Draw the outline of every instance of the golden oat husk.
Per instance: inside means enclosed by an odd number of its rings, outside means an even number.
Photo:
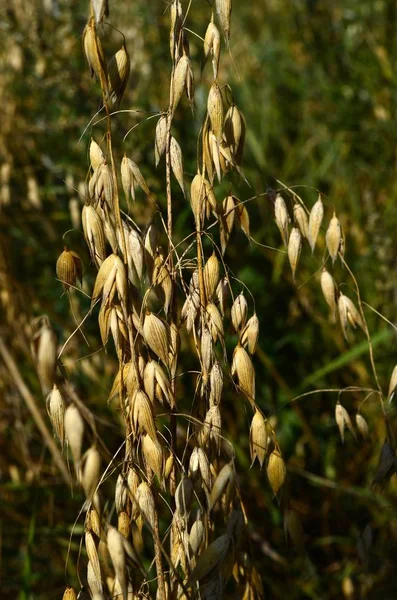
[[[257,344],[259,336],[259,321],[255,312],[248,321],[245,326],[241,334],[240,342],[244,347],[247,346],[250,354],[254,354],[256,352]]]
[[[129,166],[129,159],[125,154],[121,163],[121,178],[123,190],[128,204],[131,197],[134,203],[135,201],[135,184],[132,172]]]
[[[96,491],[100,478],[101,457],[96,447],[92,446],[86,453],[84,457],[84,461],[81,478],[82,480],[82,485],[87,499],[91,501],[93,496]]]
[[[164,152],[166,148],[167,126],[167,118],[165,115],[161,115],[156,125],[155,136],[155,163],[156,167],[157,167]]]
[[[176,65],[173,76],[170,91],[171,96],[170,101],[171,114],[175,114],[174,113],[179,103],[186,85],[188,72],[190,68],[190,61],[187,55],[183,54],[179,59]]]
[[[206,263],[204,267],[203,273],[204,281],[206,296],[207,301],[211,301],[212,298],[218,284],[219,278],[219,262],[216,256],[215,251],[213,253]]]
[[[228,195],[223,201],[222,207],[223,209],[223,213],[219,220],[220,230],[221,246],[222,254],[224,254],[232,232],[234,224],[236,211],[235,206],[234,198],[232,195]]]
[[[261,468],[266,457],[268,448],[269,441],[266,426],[266,422],[263,416],[259,410],[256,410],[251,423],[249,440],[251,460],[251,467],[257,457]]]
[[[89,205],[84,205],[82,212],[82,224],[85,237],[90,253],[92,259],[98,268],[101,266],[106,257],[106,247],[104,231],[102,221],[93,206]]]
[[[267,474],[269,481],[271,487],[274,494],[277,495],[285,480],[286,476],[286,467],[283,459],[279,450],[275,448],[271,454],[270,454],[267,467]]]
[[[75,466],[76,472],[80,469],[79,468],[81,457],[81,452],[84,433],[85,428],[83,419],[78,409],[74,404],[70,404],[65,412],[64,422],[66,439],[70,448]]]
[[[209,396],[210,406],[211,406],[220,404],[222,394],[223,386],[223,372],[221,367],[219,361],[215,361],[211,369],[210,376],[210,398]]]
[[[107,534],[107,545],[110,557],[115,571],[116,577],[121,589],[123,600],[127,600],[127,590],[126,565],[126,559],[124,545],[125,538],[122,535],[116,528],[109,526]]]
[[[354,304],[351,299],[346,296],[341,292],[340,293],[338,301],[339,314],[342,328],[345,337],[347,340],[347,330],[349,322],[355,330],[357,325],[366,333],[366,327],[364,322],[359,312]]]
[[[214,165],[216,174],[219,182],[221,182],[222,175],[221,171],[220,154],[219,144],[215,135],[211,130],[209,133],[209,147],[212,161]]]
[[[170,145],[170,152],[171,164],[172,170],[177,181],[185,197],[184,179],[183,176],[184,172],[183,167],[183,161],[182,152],[179,144],[176,139],[172,135]]]
[[[223,343],[224,339],[224,333],[222,317],[214,302],[209,302],[206,307],[206,311],[207,323],[211,333],[213,342],[216,343],[218,339]]]
[[[205,386],[207,382],[211,364],[213,359],[213,353],[212,338],[211,333],[208,327],[204,324],[202,328],[200,344],[201,363],[203,379],[203,383]]]
[[[182,21],[182,8],[180,0],[172,0],[170,7],[170,52],[172,60],[176,59],[176,53],[179,37]]]
[[[145,463],[155,474],[160,482],[162,482],[164,475],[164,455],[162,447],[158,441],[154,441],[148,433],[142,437],[142,452]]]
[[[276,224],[279,229],[283,242],[286,248],[288,247],[290,218],[288,212],[286,204],[283,198],[279,193],[276,196],[274,208],[275,210],[275,220]]]
[[[203,176],[198,172],[194,177],[191,183],[190,192],[190,199],[192,211],[195,218],[199,217],[199,221],[202,222],[204,217],[204,213],[205,203],[204,204],[206,188],[205,189],[204,180]]]
[[[93,535],[90,531],[85,531],[85,544],[88,558],[91,565],[92,571],[96,581],[99,589],[102,591],[102,583],[101,570],[99,558],[95,541]]]
[[[332,318],[333,322],[336,322],[336,309],[337,311],[336,295],[337,291],[335,282],[331,274],[324,267],[322,271],[321,278],[321,288],[325,299],[331,311]]]
[[[216,570],[225,560],[230,548],[232,542],[230,536],[227,534],[223,534],[212,542],[202,554],[198,558],[196,566],[190,575],[186,584],[186,587],[192,587],[197,582]],[[212,598],[218,598],[221,596],[217,595]]]
[[[339,401],[338,401],[335,408],[335,418],[341,437],[342,443],[344,443],[344,435],[345,425],[350,430],[354,437],[356,436],[350,417],[346,409],[341,405]]]
[[[210,144],[209,140],[210,124],[209,118],[207,114],[203,127],[202,134],[202,146],[203,160],[205,167],[205,171],[208,177],[209,182],[212,184],[215,176],[211,154]]]
[[[235,474],[234,467],[233,463],[227,463],[221,470],[216,478],[211,491],[208,510],[210,512],[226,490],[230,486],[235,487]]]
[[[117,479],[115,489],[115,507],[118,514],[122,512],[126,509],[126,506],[128,494],[128,485],[126,477],[121,472]]]
[[[92,600],[97,598],[104,599],[102,594],[103,588],[101,580],[98,580],[93,567],[89,559],[87,566],[87,580],[88,586],[92,595]]]
[[[357,428],[360,434],[365,441],[370,439],[369,430],[368,424],[365,418],[359,413],[357,413],[355,417],[356,423]]]
[[[101,164],[101,163],[105,161],[105,158],[101,149],[94,139],[91,138],[90,147],[89,149],[90,163],[93,170],[94,172]]]
[[[397,387],[397,364],[394,368],[390,379],[388,393],[388,399],[389,403],[392,401]]]
[[[229,148],[234,159],[238,165],[241,164],[245,140],[246,128],[245,120],[242,114],[236,105],[232,104],[228,110],[225,117],[224,127],[225,137]]]
[[[107,295],[103,297],[103,303],[106,301],[111,291],[116,279],[117,265],[117,261],[120,261],[119,257],[115,254],[111,254],[105,259],[100,268],[97,275],[92,296],[91,307],[95,303],[102,294],[105,289]]]
[[[129,170],[132,178],[149,198],[152,198],[151,193],[145,179],[136,163],[129,158],[125,154],[123,160],[127,165]]]
[[[298,553],[302,555],[305,551],[304,535],[304,531],[298,513],[293,509],[287,508],[284,513],[284,529],[286,540],[290,540]]]
[[[154,529],[156,517],[156,512],[155,503],[154,499],[153,494],[149,486],[146,482],[141,482],[137,490],[135,498],[138,504],[139,510],[144,519],[144,520],[148,522],[152,530]]]
[[[308,240],[313,253],[322,222],[324,213],[324,209],[320,194],[318,199],[312,208],[309,218],[308,233]]]
[[[227,46],[229,46],[230,38],[231,15],[232,9],[232,0],[215,0],[215,7],[217,16],[222,30],[224,35]]]
[[[159,286],[162,290],[164,295],[164,308],[165,314],[168,314],[171,305],[173,290],[173,285],[171,277],[167,266],[162,256],[159,254],[155,257],[154,266],[152,277],[152,282],[155,286]]]
[[[223,277],[219,282],[216,289],[216,298],[219,305],[220,311],[223,317],[225,313],[226,303],[230,293],[227,277]]]
[[[75,591],[73,587],[68,586],[65,590],[62,600],[77,600],[77,596]]]
[[[91,17],[85,27],[82,38],[84,50],[92,77],[94,74],[103,86],[104,84],[106,92],[107,81],[106,64],[105,57],[101,42],[97,34],[94,19],[95,18]]]
[[[250,220],[248,211],[243,203],[235,197],[236,209],[236,213],[238,218],[238,222],[242,230],[250,242]]]
[[[298,264],[302,246],[302,237],[299,228],[293,227],[290,234],[288,245],[288,257],[290,264],[292,272],[293,278],[295,281],[295,275],[296,269]]]
[[[174,467],[174,463],[175,461],[174,456],[171,452],[165,461],[164,472],[164,476],[165,480],[168,480]]]
[[[294,218],[296,222],[303,238],[308,238],[308,230],[309,224],[307,215],[305,210],[303,206],[297,201],[294,205]]]
[[[248,304],[243,292],[241,292],[236,298],[232,306],[231,311],[231,317],[234,329],[237,332],[245,326],[248,309]]]
[[[88,189],[90,198],[94,198],[96,209],[98,204],[104,210],[106,215],[112,214],[114,206],[115,184],[112,173],[108,164],[104,160],[94,172],[89,182]]]
[[[57,337],[49,322],[48,318],[46,318],[39,330],[35,335],[32,341],[32,351],[36,366],[38,376],[41,386],[43,394],[46,396],[53,387],[56,374],[57,356]]]
[[[90,0],[90,2],[93,12],[95,19],[96,24],[99,24],[103,22],[104,18],[109,16],[109,9],[108,0]]]
[[[208,26],[205,34],[204,41],[204,56],[201,69],[203,70],[207,61],[209,55],[212,54],[212,60],[213,76],[216,81],[218,73],[219,65],[221,45],[220,34],[218,29],[215,24],[211,21]]]
[[[132,400],[133,408],[133,420],[135,429],[141,433],[146,433],[152,438],[153,442],[157,442],[157,432],[154,420],[152,406],[146,394],[141,390],[137,390]]]
[[[334,213],[327,230],[325,237],[327,248],[331,258],[333,265],[337,258],[342,238],[340,221],[336,216],[334,211]]]
[[[218,85],[215,81],[211,87],[209,93],[207,103],[207,107],[209,118],[211,124],[211,128],[219,144],[221,143],[223,130],[223,101],[221,92]]]
[[[130,518],[126,512],[123,511],[118,514],[118,519],[117,528],[118,530],[124,538],[128,540],[130,536],[131,530],[131,522]]]
[[[193,485],[190,477],[183,476],[177,487],[175,493],[175,503],[176,509],[181,516],[188,516],[193,497]]]
[[[255,398],[255,371],[251,360],[248,354],[242,346],[238,345],[234,351],[232,365],[232,376],[237,376],[238,384],[241,389],[247,396],[252,405]]]
[[[65,290],[69,289],[70,286],[74,286],[77,279],[81,280],[82,274],[82,263],[78,254],[65,248],[59,257],[56,264],[56,273],[57,277],[62,283]]]
[[[108,99],[116,109],[118,109],[127,85],[130,73],[130,58],[124,43],[122,48],[116,52],[116,53],[110,60],[108,64]]]
[[[165,323],[158,317],[155,314],[148,311],[145,317],[143,328],[143,336],[150,349],[159,357],[167,367],[169,363],[169,333]]]
[[[130,228],[128,232],[127,242],[127,259],[131,257],[132,264],[137,276],[138,280],[142,281],[144,275],[145,267],[145,256],[144,245],[141,236],[137,230]],[[130,252],[128,252],[129,248]]]
[[[60,391],[55,383],[52,390],[48,395],[46,401],[46,405],[48,414],[50,418],[52,426],[56,435],[60,442],[62,450],[63,449],[65,437],[64,417],[65,413],[65,404],[62,396]]]
[[[88,527],[91,532],[97,537],[93,539],[99,540],[101,537],[101,529],[102,531],[100,517],[98,511],[93,507],[90,508],[87,518]]]
[[[202,549],[205,542],[206,533],[204,524],[201,519],[197,519],[193,524],[190,530],[189,535],[189,544],[191,552],[194,556],[200,553],[201,549]]]

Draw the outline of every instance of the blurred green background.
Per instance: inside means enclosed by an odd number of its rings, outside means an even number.
[[[229,384],[223,407],[224,433],[235,445],[244,500],[250,523],[250,541],[268,599],[396,598],[395,561],[397,547],[396,484],[393,477],[387,490],[375,493],[371,488],[386,430],[378,404],[372,396],[360,410],[370,424],[372,442],[357,441],[348,433],[342,447],[334,419],[336,393],[315,393],[292,403],[291,398],[319,388],[375,387],[364,334],[357,330],[347,344],[338,325],[331,324],[319,282],[324,247],[320,245],[312,257],[305,246],[294,284],[285,254],[259,245],[282,249],[270,204],[263,192],[290,185],[311,209],[320,189],[326,208],[325,225],[335,209],[346,235],[346,260],[358,279],[363,300],[394,324],[397,304],[396,233],[397,4],[391,0],[261,0],[254,2],[234,2],[230,55],[223,49],[219,81],[231,85],[233,97],[247,120],[247,134],[243,168],[251,187],[233,176],[233,191],[243,200],[262,194],[248,203],[253,241],[250,245],[241,232],[234,232],[224,258],[238,280],[235,293],[249,286],[261,324],[260,349],[255,359],[258,404],[271,417],[288,465],[291,503],[300,516],[305,532],[307,556],[304,562],[285,544],[282,516],[268,486],[266,474],[250,466],[248,440],[251,413]],[[63,344],[88,305],[82,295],[73,295],[72,308],[55,277],[55,263],[65,241],[83,257],[85,290],[92,289],[95,271],[89,260],[79,221],[90,136],[101,142],[104,123],[86,129],[99,106],[99,87],[89,76],[80,39],[88,15],[88,4],[80,0],[9,0],[0,22],[0,164],[0,331],[24,378],[46,410],[29,352],[29,321],[42,313],[48,314]],[[81,520],[72,533],[72,527],[84,497],[78,489],[69,494],[53,467],[38,432],[0,359],[0,589],[2,598],[35,599],[60,598],[66,583],[77,583],[75,567],[82,529]],[[164,208],[164,163],[155,170],[153,150],[155,119],[147,118],[167,108],[169,67],[167,2],[110,2],[110,22],[124,33],[131,58],[131,75],[121,112],[112,119],[118,161],[125,151],[141,168],[160,205]],[[112,350],[103,353],[94,318],[87,321],[85,329],[90,347],[76,334],[61,357],[69,376],[84,401],[101,419],[99,426],[109,448],[114,451],[121,441],[117,415],[107,404],[107,395],[118,366]],[[187,183],[195,173],[196,144],[211,79],[209,64],[201,77],[202,41],[190,33],[190,50],[196,85],[196,105],[194,117],[184,99],[176,115],[175,134],[183,148]],[[394,329],[368,308],[366,312],[380,381],[385,393],[397,355]],[[193,228],[190,206],[174,186],[175,238],[181,241]],[[208,3],[193,1],[186,26],[203,37],[211,13]],[[366,394],[344,394],[340,399],[353,418]],[[348,272],[338,264],[333,273],[349,297],[355,298]],[[133,217],[144,226],[149,215],[142,195],[133,209]],[[189,407],[194,383],[182,376],[180,386]],[[108,33],[108,56],[121,45],[119,32]],[[215,190],[219,201],[229,190],[227,181]],[[228,348],[230,357],[235,340],[230,325]],[[64,573],[70,535],[72,556]],[[395,423],[395,410],[390,408],[390,420]],[[251,313],[255,306],[247,293]],[[239,597],[232,587],[230,597]]]

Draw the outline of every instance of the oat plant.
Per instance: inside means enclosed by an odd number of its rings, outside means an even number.
[[[123,430],[124,441],[114,456],[108,456],[96,428],[95,416],[85,406],[66,377],[56,379],[57,343],[48,318],[35,321],[32,348],[51,423],[62,450],[66,450],[73,464],[73,476],[87,498],[79,516],[85,529],[76,566],[81,585],[93,600],[113,598],[134,599],[221,598],[232,579],[241,598],[252,600],[265,597],[247,533],[248,519],[244,506],[244,491],[239,488],[235,449],[222,423],[224,383],[237,403],[245,403],[250,414],[249,445],[251,462],[267,473],[260,475],[270,487],[283,518],[286,537],[301,556],[305,557],[305,537],[298,513],[290,505],[287,470],[276,432],[256,401],[255,355],[260,323],[250,293],[233,276],[225,255],[233,230],[239,227],[250,242],[249,202],[257,201],[244,174],[245,119],[221,68],[223,56],[230,51],[232,0],[213,0],[200,6],[208,15],[208,25],[201,39],[194,22],[195,3],[172,0],[167,8],[169,16],[170,79],[168,107],[146,123],[152,130],[155,163],[144,166],[134,161],[133,131],[125,143],[112,133],[129,78],[131,60],[121,32],[120,49],[110,58],[106,47],[112,30],[107,0],[91,0],[89,19],[83,33],[83,47],[101,107],[96,117],[105,128],[101,137],[96,126],[88,143],[89,162],[81,217],[84,234],[97,275],[90,295],[91,307],[84,319],[97,319],[103,347],[114,345],[119,367],[107,397]],[[364,399],[378,398],[386,426],[386,439],[375,482],[382,487],[395,469],[395,444],[387,416],[358,284],[345,259],[345,239],[340,222],[320,194],[309,209],[296,192],[281,183],[278,191],[267,194],[293,276],[297,274],[301,253],[324,252],[319,283],[333,322],[339,321],[346,338],[351,328],[360,328],[368,340],[375,389],[352,388],[343,391],[364,393]],[[57,277],[63,284],[65,296],[77,292],[83,265],[76,251],[66,246],[56,262]],[[202,69],[212,81],[205,91],[207,99],[205,115],[195,114],[195,74],[200,68],[190,58],[189,38],[192,34],[202,40]],[[196,172],[188,176],[184,169],[185,145],[173,124],[176,115],[187,123],[199,123]],[[343,441],[346,428],[365,439],[371,434],[361,409],[353,419],[340,401],[340,390],[322,390],[335,394],[335,418]],[[175,194],[182,195],[191,208],[193,228],[177,244],[174,229]],[[161,174],[163,192],[153,194],[142,172],[156,168]],[[183,354],[194,352],[194,372],[182,372]],[[232,330],[237,341],[231,354],[227,349],[227,332]],[[238,198],[236,182],[246,185],[247,199]],[[74,600],[78,592],[67,586],[63,599]],[[396,392],[397,374],[390,383],[389,398]],[[185,398],[184,389],[194,389],[192,398]],[[227,181],[227,197],[219,196]],[[193,382],[181,388],[187,377]]]

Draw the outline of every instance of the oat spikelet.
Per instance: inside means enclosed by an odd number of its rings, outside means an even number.
[[[100,479],[100,474],[101,458],[99,453],[95,446],[92,446],[85,454],[81,478],[84,491],[87,499],[91,501],[93,497]]]
[[[277,495],[286,478],[286,467],[283,459],[279,450],[275,448],[270,455],[267,467],[267,474],[269,481],[271,487],[274,494]]]
[[[116,52],[116,53],[110,60],[108,64],[108,99],[117,110],[119,106],[127,85],[130,73],[130,59],[125,45],[123,44],[122,48]]]
[[[357,428],[360,434],[365,441],[370,439],[369,430],[368,424],[365,418],[359,413],[357,413],[355,419]]]
[[[243,292],[241,292],[237,297],[234,302],[232,306],[231,313],[231,317],[234,329],[237,332],[245,326],[248,309],[248,304]]]
[[[126,559],[124,547],[124,537],[114,527],[110,526],[107,533],[107,546],[114,568],[117,580],[121,588],[123,600],[127,600],[127,590],[126,567]]]
[[[339,401],[338,401],[335,408],[335,418],[341,437],[342,443],[344,443],[344,433],[345,427],[346,425],[355,438],[356,436],[350,417],[346,409],[341,405]]]
[[[95,75],[102,84],[103,82],[106,87],[106,65],[105,58],[101,42],[97,34],[93,16],[88,22],[83,32],[83,44],[84,50],[90,70],[91,76]]]
[[[288,247],[288,257],[290,264],[292,272],[293,278],[295,281],[295,275],[296,269],[298,264],[302,246],[302,237],[299,228],[293,227],[289,238]]]
[[[359,312],[351,299],[346,296],[341,292],[340,293],[338,301],[339,314],[342,328],[345,338],[347,339],[348,324],[350,324],[355,330],[357,325],[365,332],[366,332],[365,324]]]
[[[339,220],[334,213],[327,230],[325,236],[327,248],[331,258],[333,265],[338,255],[342,237],[340,221]]]
[[[169,335],[165,323],[158,317],[155,314],[148,311],[145,317],[143,328],[143,333],[145,340],[149,347],[163,362],[167,367],[169,362],[169,356],[168,352],[169,346]]]
[[[215,81],[211,87],[209,92],[207,104],[207,108],[212,130],[217,140],[219,144],[222,140],[223,122],[223,104],[222,95],[218,85]]]
[[[75,466],[76,472],[78,472],[81,458],[81,452],[84,433],[85,428],[83,419],[77,407],[73,404],[68,406],[65,412],[65,416],[64,423],[66,439],[70,448]]]
[[[232,375],[237,377],[238,383],[241,389],[248,397],[248,398],[252,404],[255,397],[255,371],[251,360],[248,354],[242,346],[238,345],[234,351],[232,365]]]
[[[215,251],[213,253],[206,263],[203,272],[205,289],[207,301],[211,300],[216,289],[219,279],[219,262],[216,256]]]
[[[90,253],[92,259],[98,268],[101,266],[106,257],[106,251],[105,236],[102,221],[93,206],[89,205],[84,205],[82,212],[82,224],[85,237]]]
[[[218,29],[215,24],[211,21],[208,26],[205,34],[204,41],[204,57],[202,65],[202,71],[209,56],[211,53],[212,59],[213,76],[216,80],[218,73],[221,45],[220,34]]]
[[[224,128],[225,137],[232,156],[238,165],[241,165],[244,146],[246,130],[246,125],[244,117],[236,105],[234,103],[228,110],[225,117]]]
[[[231,537],[226,533],[215,539],[199,557],[196,566],[191,573],[185,587],[192,587],[195,583],[216,570],[219,566],[223,564],[229,552],[232,542]],[[212,597],[217,598],[221,596],[217,593]]]
[[[251,467],[257,457],[261,468],[266,457],[268,448],[268,436],[266,428],[266,423],[264,418],[260,411],[256,410],[251,423],[249,440],[251,460]]]
[[[227,463],[221,470],[216,478],[211,491],[208,509],[210,512],[226,490],[229,486],[234,487],[235,485],[235,472],[233,463]]]
[[[171,164],[172,170],[185,197],[184,179],[183,176],[184,173],[182,152],[179,144],[176,139],[172,135],[170,145],[170,152]]]
[[[187,77],[190,68],[190,61],[187,55],[183,54],[179,60],[175,68],[173,78],[172,80],[170,106],[172,115],[174,113],[179,103],[186,85]]]
[[[308,238],[308,228],[309,224],[306,212],[304,208],[299,202],[294,204],[294,217],[297,224],[301,233],[302,237]]]
[[[69,289],[70,286],[74,286],[78,278],[81,282],[82,276],[82,263],[80,258],[76,252],[69,251],[66,247],[59,257],[56,264],[56,271],[57,277],[62,283],[65,290]]]
[[[77,596],[75,591],[73,587],[68,586],[65,590],[65,591],[63,595],[62,600],[77,600]]]
[[[275,211],[275,218],[276,224],[279,229],[285,247],[288,247],[290,217],[289,216],[286,204],[283,198],[280,194],[277,194],[274,207]]]
[[[47,411],[51,421],[54,431],[60,442],[62,450],[63,449],[65,437],[64,417],[65,413],[65,404],[59,389],[58,388],[55,383],[53,389],[48,395],[46,402]]]
[[[101,149],[97,143],[96,144],[95,140],[91,139],[89,151],[90,161],[91,166],[94,172],[105,160],[105,158]]]
[[[231,14],[232,10],[232,0],[215,0],[215,6],[218,19],[222,30],[224,35],[227,46],[229,45],[230,39]]]
[[[259,320],[255,312],[248,321],[245,326],[241,334],[240,342],[243,346],[247,346],[250,354],[254,354],[256,352],[257,344],[259,336]]]
[[[331,311],[332,318],[333,322],[336,322],[336,312],[337,308],[336,299],[336,285],[334,280],[331,274],[324,267],[322,271],[321,278],[321,288],[325,299]]]
[[[324,209],[320,194],[318,199],[314,205],[310,213],[309,219],[308,234],[308,240],[313,253],[323,218],[324,213]]]
[[[167,119],[166,115],[162,115],[159,119],[156,126],[155,135],[155,163],[157,167],[164,152],[165,152],[166,146]]]

